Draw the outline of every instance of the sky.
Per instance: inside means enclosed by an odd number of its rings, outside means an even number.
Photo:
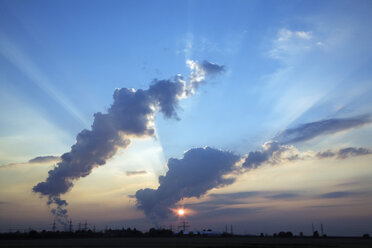
[[[151,227],[175,227],[185,218],[193,231],[209,228],[220,232],[232,224],[236,233],[253,234],[289,231],[310,235],[312,223],[319,231],[321,223],[328,235],[361,235],[372,230],[372,64],[371,1],[252,1],[84,1],[0,0],[0,232],[31,229],[50,229],[54,220],[62,231],[69,219],[75,226],[86,221],[97,229],[131,227],[146,230]],[[180,217],[175,214],[177,208],[185,208],[185,217]]]

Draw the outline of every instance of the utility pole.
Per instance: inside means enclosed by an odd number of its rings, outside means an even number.
[[[81,231],[81,222],[79,222],[78,227],[78,231]]]
[[[84,229],[84,231],[87,231],[87,220],[85,220]]]
[[[323,228],[323,224],[321,222],[321,236],[325,235],[324,234]]]
[[[225,230],[226,235],[228,232],[228,228],[226,223]]]
[[[312,234],[314,234],[314,224],[312,222]]]
[[[69,225],[69,232],[71,233],[73,228],[72,221],[70,218]]]
[[[232,236],[233,234],[233,226],[232,224],[230,228],[231,234]]]
[[[55,232],[56,230],[56,225],[55,220],[54,220],[52,228],[52,231]]]
[[[182,228],[183,232],[184,232],[187,230],[185,229],[189,227],[188,223],[184,220],[181,224],[182,225],[178,226],[178,228]]]

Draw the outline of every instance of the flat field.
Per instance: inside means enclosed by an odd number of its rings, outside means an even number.
[[[171,247],[178,247],[176,248],[189,247],[193,248],[200,247],[208,248],[217,247],[258,247],[262,248],[269,247],[304,247],[308,248],[323,247],[337,247],[368,248],[372,247],[372,239],[350,238],[321,238],[317,239],[309,238],[272,238],[268,237],[264,238],[256,237],[239,237],[227,238],[217,237],[213,238],[207,237],[209,238],[110,238],[88,239],[39,239],[17,240],[0,240],[0,247],[26,248],[37,247],[66,247],[70,248],[85,247],[124,247],[128,248],[141,247],[162,247],[166,248]]]

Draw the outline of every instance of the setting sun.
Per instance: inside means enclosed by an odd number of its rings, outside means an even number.
[[[185,213],[184,209],[179,209],[178,211],[178,215],[183,216]]]

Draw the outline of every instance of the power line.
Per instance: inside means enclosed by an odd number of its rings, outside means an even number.
[[[55,232],[56,230],[56,224],[55,219],[52,226],[52,231]]]
[[[180,224],[182,225],[178,226],[178,228],[182,228],[183,232],[184,232],[187,230],[185,229],[189,227],[188,222],[185,221],[185,220]]]

